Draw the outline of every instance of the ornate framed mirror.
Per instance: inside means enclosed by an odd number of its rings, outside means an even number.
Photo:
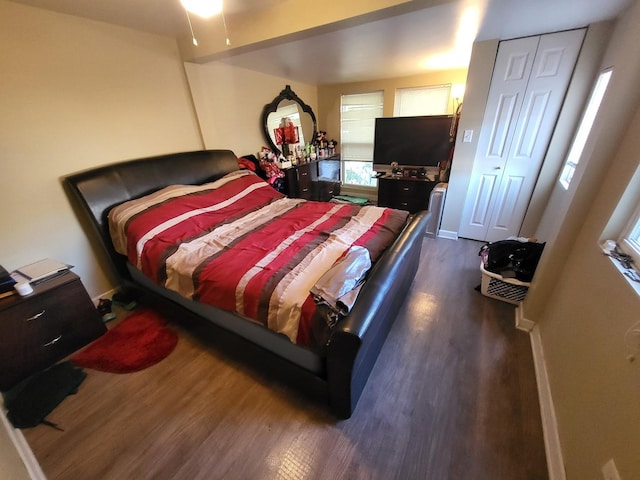
[[[277,142],[274,130],[280,126],[284,119],[288,118],[294,125],[298,127],[299,144],[303,146],[307,143],[311,142],[315,139],[317,132],[317,124],[315,115],[312,109],[306,104],[294,93],[288,84],[274,99],[271,103],[265,105],[262,114],[262,122],[265,139],[272,150],[277,154],[283,153]]]

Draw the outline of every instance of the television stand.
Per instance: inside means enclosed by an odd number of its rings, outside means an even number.
[[[399,176],[388,174],[378,178],[378,206],[388,207],[402,210],[406,210],[411,213],[415,213],[420,210],[428,210],[431,191],[439,182],[435,180],[431,180],[427,178]]]

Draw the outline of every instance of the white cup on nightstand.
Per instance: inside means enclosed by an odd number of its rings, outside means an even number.
[[[20,296],[26,296],[32,293],[33,293],[33,289],[29,282],[23,281],[25,282],[19,282],[14,285],[14,289],[17,291]]]

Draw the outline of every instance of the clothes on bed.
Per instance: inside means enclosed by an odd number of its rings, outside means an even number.
[[[311,329],[308,325],[314,315],[313,300],[309,292],[334,264],[355,246],[366,250],[372,262],[391,244],[406,222],[407,212],[378,207],[327,203],[286,198],[252,173],[246,170],[231,173],[215,182],[200,186],[172,186],[148,196],[115,207],[108,215],[115,248],[154,281],[187,297],[245,316],[289,337],[292,342],[307,345]],[[345,279],[345,283],[357,285],[360,279]]]
[[[352,246],[347,251],[314,285],[310,291],[316,303],[326,304],[334,314],[332,317],[335,323],[339,317],[347,315],[354,304],[366,275],[371,267],[370,255],[366,248],[359,246]]]

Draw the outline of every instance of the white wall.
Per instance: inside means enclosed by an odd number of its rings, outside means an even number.
[[[186,65],[203,122],[202,136],[184,67],[175,40],[0,0],[0,204],[0,263],[9,270],[45,257],[52,257],[74,265],[90,295],[95,298],[116,286],[87,237],[61,186],[60,177],[99,165],[134,158],[204,148],[230,148],[239,154],[254,153],[264,144],[260,122],[260,111],[288,84],[286,80],[224,66]],[[0,426],[0,477],[3,471],[13,478],[28,478],[4,430]],[[317,104],[316,88],[292,83],[295,92],[315,109]]]
[[[59,177],[94,166],[130,158],[202,147],[185,75],[174,40],[24,6],[0,0],[0,165],[0,264],[10,270],[44,257],[53,257],[73,265],[91,295],[95,296],[111,289],[113,285],[99,266],[93,250],[62,189]],[[0,425],[0,478],[29,478],[4,428]]]
[[[608,21],[590,25],[587,30],[579,57],[576,64],[556,126],[556,132],[552,135],[546,155],[521,228],[520,235],[527,237],[536,237],[542,242],[546,241],[553,236],[553,229],[552,225],[559,216],[554,208],[546,209],[552,195],[557,189],[559,175],[564,165],[565,159],[573,138],[573,133],[577,127],[600,67],[601,61],[611,36],[615,21]]]
[[[14,429],[6,417],[3,401],[0,402],[0,479],[21,480],[28,480],[32,478],[25,462],[18,451],[15,445],[20,445],[21,451],[32,460],[33,456],[30,451],[25,451],[26,441],[19,430]],[[38,478],[38,476],[41,472],[40,466],[35,466],[34,478]]]
[[[74,265],[90,295],[95,296],[111,289],[113,285],[100,268],[85,234],[71,208],[60,183],[60,177],[94,166],[137,157],[203,148],[182,63],[174,40],[0,0],[0,159],[0,223],[3,227],[0,237],[0,263],[9,270],[45,257],[51,257]]]
[[[554,191],[544,215],[554,220],[550,238],[523,308],[525,318],[538,322],[568,479],[602,479],[601,466],[613,457],[622,479],[640,478],[640,428],[640,362],[628,362],[624,339],[625,332],[640,319],[640,298],[600,251],[598,242],[618,232],[624,224],[623,210],[627,216],[631,206],[640,202],[640,83],[640,2],[634,2],[617,23],[600,67],[614,66],[614,73],[569,191]],[[623,197],[623,207],[617,207]]]
[[[466,83],[461,117],[459,123],[455,150],[450,174],[449,183],[440,229],[440,235],[452,237],[457,237],[474,161],[480,131],[482,124],[496,56],[499,43],[497,39],[474,43]],[[463,142],[462,137],[466,129],[473,132],[471,142]]]
[[[204,142],[205,148],[229,148],[239,155],[256,154],[262,146],[266,146],[261,119],[262,111],[265,105],[271,102],[289,84],[298,97],[317,112],[317,87],[240,68],[233,67],[221,62],[203,64],[185,63],[185,68],[189,82]]]

